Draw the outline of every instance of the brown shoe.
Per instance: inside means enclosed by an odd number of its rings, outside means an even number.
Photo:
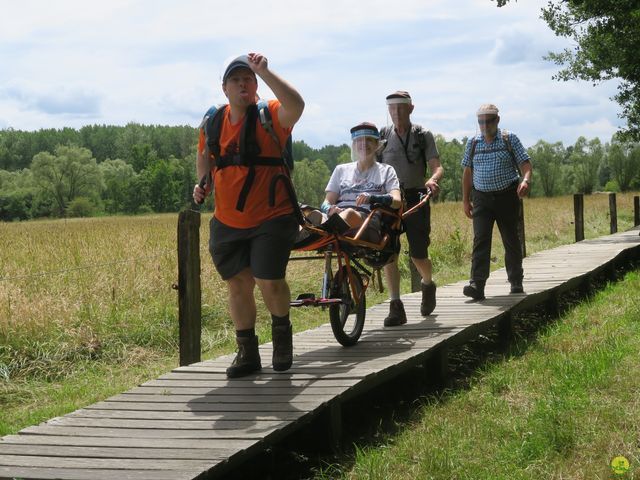
[[[422,292],[421,311],[421,316],[427,316],[432,313],[436,306],[436,285],[433,281],[428,284],[422,284],[421,287]]]
[[[253,337],[236,337],[236,341],[238,346],[238,352],[230,367],[226,368],[226,374],[228,378],[236,378],[245,376],[255,372],[261,370],[261,363],[258,346],[258,337],[254,335]]]
[[[399,299],[395,300],[391,300],[390,305],[390,309],[389,314],[384,320],[384,326],[397,326],[402,325],[407,323],[407,319],[403,304],[403,302]]]
[[[289,325],[272,325],[272,331],[273,353],[272,357],[273,369],[276,371],[284,371],[289,369],[292,364],[293,355],[292,334],[292,327],[290,323]]]

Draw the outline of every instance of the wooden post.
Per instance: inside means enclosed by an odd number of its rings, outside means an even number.
[[[583,209],[584,205],[583,198],[583,194],[574,194],[574,215],[575,237],[575,241],[578,242],[584,240],[584,222]]]
[[[640,196],[634,196],[634,226],[636,226],[640,225]]]
[[[179,313],[179,359],[180,367],[201,361],[201,295],[200,272],[200,243],[199,239],[200,213],[192,210],[186,210],[179,213],[178,228],[178,291]]]
[[[548,315],[553,318],[556,318],[560,316],[560,295],[557,289],[553,289],[550,293],[548,299],[546,303],[546,310]]]
[[[502,348],[508,349],[514,337],[513,318],[512,314],[508,312],[499,317],[496,327],[497,325],[498,336],[499,342]]]
[[[617,214],[616,197],[616,193],[609,193],[609,199],[610,221],[610,233],[612,234],[617,233],[618,229],[617,228]]]
[[[328,424],[329,432],[329,436],[331,447],[336,453],[341,449],[342,435],[342,406],[336,398],[334,401],[329,404],[329,420]]]
[[[448,388],[451,384],[451,372],[449,366],[449,347],[445,342],[439,346],[434,348],[433,347],[431,354],[424,363],[428,380],[430,384],[439,388]]]
[[[523,199],[519,199],[519,207],[518,230],[518,236],[520,241],[522,256],[524,258],[526,258],[526,241],[525,232],[524,209],[524,204]]]

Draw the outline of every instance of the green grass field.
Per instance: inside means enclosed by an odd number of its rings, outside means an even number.
[[[469,389],[445,392],[441,397],[423,399],[412,419],[399,427],[398,434],[385,436],[376,444],[356,446],[354,454],[339,465],[326,465],[318,469],[315,479],[384,480],[396,479],[455,480],[622,479],[640,478],[640,330],[640,271],[628,273],[624,281],[608,286],[543,330],[534,341],[516,343],[515,354],[481,369],[472,380]]]
[[[162,215],[0,223],[0,412],[0,435],[13,433],[24,427],[68,412],[130,388],[177,365],[177,294],[170,286],[177,280],[176,251],[177,214]],[[472,235],[470,221],[463,215],[460,203],[441,203],[432,207],[432,246],[430,250],[437,283],[445,284],[468,276]],[[207,250],[209,213],[203,215],[201,237],[203,320],[203,357],[208,358],[234,351],[233,328],[226,311],[226,288],[214,270]],[[573,205],[571,196],[551,199],[530,199],[525,202],[527,250],[531,253],[573,241]],[[292,262],[287,274],[293,294],[319,290],[323,262]],[[585,198],[585,232],[587,239],[609,233],[607,195],[593,195]],[[295,331],[301,331],[329,321],[326,312],[312,309],[295,309],[292,315]],[[632,226],[633,194],[618,194],[618,226],[621,231]],[[269,341],[269,314],[259,302],[258,329],[261,341]],[[492,268],[501,268],[503,252],[496,232]],[[367,299],[369,305],[383,301],[387,295],[370,290]],[[409,291],[408,265],[403,255],[403,291]]]

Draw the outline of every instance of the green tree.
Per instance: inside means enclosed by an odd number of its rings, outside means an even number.
[[[102,177],[96,161],[88,149],[75,146],[57,146],[53,155],[47,152],[41,152],[34,156],[31,169],[34,179],[38,187],[54,199],[58,215],[63,216],[70,201],[79,196],[96,197],[101,188]]]
[[[576,46],[559,53],[550,53],[547,59],[565,67],[554,78],[565,81],[577,79],[596,83],[611,79],[620,79],[618,93],[614,98],[622,107],[621,117],[627,119],[627,128],[624,135],[631,139],[640,140],[640,68],[638,68],[638,53],[640,49],[640,3],[636,0],[551,0],[542,11],[542,17],[556,35],[572,39]],[[499,7],[505,5],[510,0],[496,0]]]
[[[536,181],[533,186],[539,185],[543,195],[549,197],[560,193],[562,171],[561,166],[565,153],[562,143],[558,142],[551,144],[540,139],[534,146],[529,148],[528,152],[534,164]]]
[[[626,142],[620,142],[618,136],[614,136],[608,154],[607,158],[612,177],[617,183],[621,191],[625,191],[629,190],[634,179],[640,170],[640,145]]]
[[[172,157],[167,160],[160,160],[155,162],[146,169],[140,174],[144,179],[149,192],[148,204],[152,207],[155,212],[168,212],[177,211],[186,203],[185,192],[185,179],[190,177],[184,173],[187,166],[185,161],[181,161]]]
[[[573,173],[573,188],[578,193],[590,194],[596,189],[598,180],[598,168],[603,156],[603,149],[600,142],[597,138],[587,142],[586,138],[581,136],[577,140],[570,155],[570,159]]]
[[[437,148],[440,155],[440,160],[445,172],[443,178],[439,183],[441,190],[438,198],[441,202],[447,200],[456,201],[461,200],[461,186],[462,172],[461,161],[463,157],[466,143],[466,138],[461,142],[456,139],[447,142],[443,136],[438,134],[435,138]]]
[[[115,213],[125,211],[126,198],[129,192],[130,185],[136,175],[133,167],[122,160],[117,159],[115,160],[106,160],[99,165],[104,184],[104,188],[102,197],[105,202],[105,208],[108,213]]]
[[[329,169],[322,159],[318,159],[312,162],[308,159],[304,159],[296,162],[293,171],[293,181],[298,199],[301,202],[312,206],[319,207],[324,199],[326,186],[330,177]]]

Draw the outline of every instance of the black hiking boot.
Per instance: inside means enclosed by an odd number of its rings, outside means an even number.
[[[471,298],[475,300],[484,300],[485,298],[484,291],[484,287],[480,287],[472,282],[463,288],[463,294],[466,296]]]
[[[236,378],[245,376],[261,370],[261,363],[258,346],[258,337],[254,335],[253,337],[236,337],[236,341],[238,346],[238,352],[230,367],[226,368],[226,374],[228,378]]]
[[[512,294],[520,294],[524,293],[522,282],[513,282],[515,283],[511,283],[510,292]]]
[[[403,302],[399,299],[395,300],[391,300],[390,305],[390,309],[389,314],[384,320],[384,326],[388,327],[391,326],[397,326],[402,325],[407,323],[407,319],[403,304]]]
[[[273,352],[272,359],[273,369],[276,371],[286,371],[291,367],[293,358],[292,329],[291,323],[287,325],[272,325],[272,332]]]
[[[421,307],[421,315],[426,316],[430,315],[436,307],[436,283],[432,281],[428,284],[421,283],[422,296]]]

